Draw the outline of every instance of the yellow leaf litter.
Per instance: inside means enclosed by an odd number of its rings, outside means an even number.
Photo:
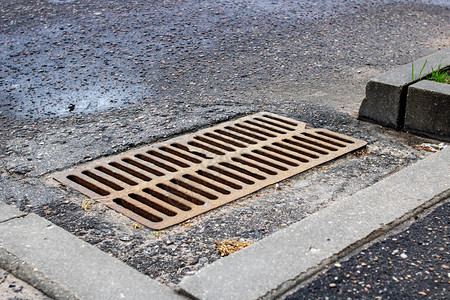
[[[222,242],[216,241],[214,242],[216,246],[217,252],[221,254],[221,256],[226,256],[233,253],[238,251],[252,244],[248,241],[227,240],[226,240]]]
[[[82,199],[81,203],[81,207],[84,211],[88,211],[92,208],[95,203],[95,201],[90,199]]]

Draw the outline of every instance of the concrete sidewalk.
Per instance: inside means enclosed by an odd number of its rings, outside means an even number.
[[[228,257],[219,260],[189,277],[185,277],[175,291],[162,285],[35,214],[27,214],[0,202],[0,267],[29,283],[52,298],[63,299],[181,299],[186,297],[200,299],[239,299],[274,298],[319,271],[325,266],[386,232],[425,209],[450,196],[450,146],[443,150],[343,200],[336,202],[320,211]]]

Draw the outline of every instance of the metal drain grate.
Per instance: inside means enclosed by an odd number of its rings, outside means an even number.
[[[74,169],[54,174],[54,178],[60,182],[75,189],[148,227],[159,230],[173,225],[239,198],[349,152],[365,146],[366,142],[322,129],[306,129],[304,123],[270,113],[258,113],[167,141],[92,162]]]

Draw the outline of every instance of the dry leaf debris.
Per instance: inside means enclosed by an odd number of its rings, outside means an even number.
[[[81,207],[84,211],[88,211],[92,208],[95,203],[95,201],[90,199],[82,199],[81,202]]]
[[[221,256],[226,256],[233,253],[238,251],[252,244],[248,241],[227,240],[226,240],[222,242],[216,241],[214,242],[218,251],[216,252],[221,254]]]
[[[135,222],[137,223],[133,223],[132,226],[133,229],[143,229],[143,225],[139,223]]]
[[[422,144],[417,146],[416,148],[427,151],[432,152],[437,152],[445,148],[447,146],[443,143],[437,144],[423,143]]]

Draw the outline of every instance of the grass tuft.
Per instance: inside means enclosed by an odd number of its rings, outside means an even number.
[[[428,77],[427,79],[433,81],[441,83],[450,83],[449,79],[450,75],[447,71],[441,69],[442,61],[438,66],[437,70],[433,70],[433,68],[432,67],[432,72]]]
[[[427,63],[427,61],[426,59],[423,65],[419,74],[419,76],[418,80],[421,80],[422,78],[422,74],[425,67]],[[412,81],[416,80],[414,78],[414,64],[412,61],[412,74],[411,81]]]

